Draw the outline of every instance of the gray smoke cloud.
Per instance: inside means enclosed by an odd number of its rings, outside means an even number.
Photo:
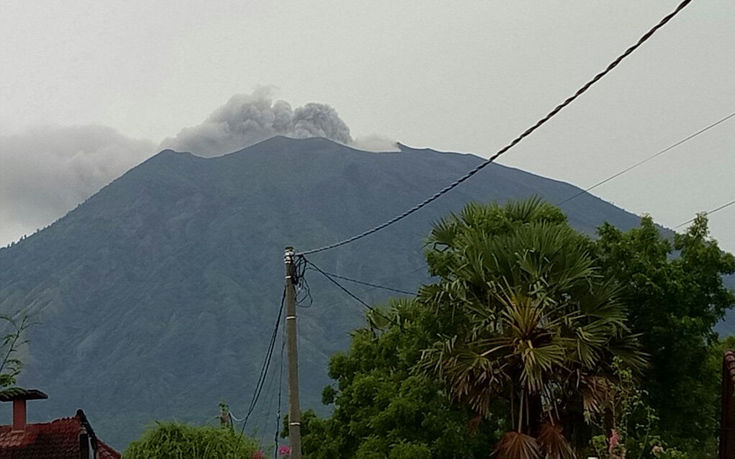
[[[52,126],[35,126],[13,135],[0,135],[0,247],[53,222],[104,186],[156,152],[156,145],[153,141],[130,138],[109,127],[95,125],[70,127]],[[294,109],[286,101],[274,100],[269,89],[257,89],[253,94],[235,95],[224,105],[216,110],[200,125],[183,129],[174,137],[162,141],[159,147],[191,152],[203,156],[216,156],[239,150],[277,134],[296,138],[323,137],[366,151],[396,151],[396,143],[384,137],[373,135],[353,139],[348,127],[331,106],[319,103],[310,103]]]
[[[359,150],[373,152],[396,152],[400,151],[397,141],[391,139],[387,137],[375,134],[372,134],[355,138],[349,145],[354,148]]]
[[[204,122],[199,125],[182,129],[175,137],[165,139],[160,147],[189,152],[202,156],[216,156],[236,151],[276,135],[282,135],[295,138],[324,137],[348,145],[353,143],[349,128],[339,116],[335,109],[328,105],[319,103],[310,103],[294,109],[285,101],[273,99],[271,89],[261,88],[250,94],[234,95],[227,103],[213,112]]]
[[[109,127],[92,126],[61,127],[57,126],[37,126],[14,135],[0,135],[0,229],[0,247],[53,222],[114,179],[155,152],[155,144],[150,141],[129,138]]]

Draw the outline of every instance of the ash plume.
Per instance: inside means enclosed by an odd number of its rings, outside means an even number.
[[[189,152],[202,156],[216,156],[236,151],[276,135],[282,135],[295,138],[324,137],[348,145],[353,141],[348,127],[332,106],[319,103],[310,103],[294,109],[287,102],[280,100],[274,101],[270,89],[262,88],[251,94],[234,95],[226,104],[216,110],[203,122],[199,125],[182,129],[175,137],[165,139],[160,147]]]
[[[129,138],[109,127],[97,126],[78,126],[70,127],[48,126],[37,126],[13,135],[0,135],[0,220],[3,224],[0,228],[0,247],[54,221],[114,179],[149,156],[155,149],[153,142]]]
[[[34,126],[16,134],[8,135],[0,134],[0,219],[0,247],[53,222],[117,177],[155,153],[157,145],[153,141],[130,138],[109,127],[94,125],[90,126]],[[250,94],[235,95],[225,104],[217,109],[201,124],[183,129],[174,137],[165,139],[159,149],[170,148],[203,156],[216,156],[236,151],[276,135],[298,138],[324,137],[364,151],[397,151],[395,142],[375,134],[353,139],[348,127],[331,105],[311,103],[295,108],[283,100],[274,100],[270,89],[262,88]]]

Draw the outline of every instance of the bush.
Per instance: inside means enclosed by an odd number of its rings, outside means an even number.
[[[172,422],[156,422],[154,426],[145,432],[142,437],[130,444],[123,454],[124,459],[136,459],[140,458],[151,459],[208,458],[254,458],[260,447],[256,441],[243,435],[238,434],[227,428],[217,428],[209,426],[194,426]]]

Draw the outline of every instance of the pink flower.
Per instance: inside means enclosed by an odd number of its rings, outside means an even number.
[[[278,449],[278,454],[282,456],[290,456],[291,452],[291,450],[290,446],[286,445],[281,445]]]
[[[265,455],[263,451],[259,450],[252,452],[252,454],[251,459],[265,459],[266,456]]]
[[[620,443],[620,439],[619,435],[615,429],[611,429],[611,434],[609,438],[609,452],[611,453],[618,447]]]

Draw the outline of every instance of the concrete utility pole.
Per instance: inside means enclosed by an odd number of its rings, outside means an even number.
[[[298,364],[295,289],[296,278],[294,260],[294,251],[292,247],[286,247],[284,256],[285,274],[286,327],[288,350],[289,399],[289,438],[291,449],[290,459],[302,459],[301,444],[301,418],[299,398]]]

